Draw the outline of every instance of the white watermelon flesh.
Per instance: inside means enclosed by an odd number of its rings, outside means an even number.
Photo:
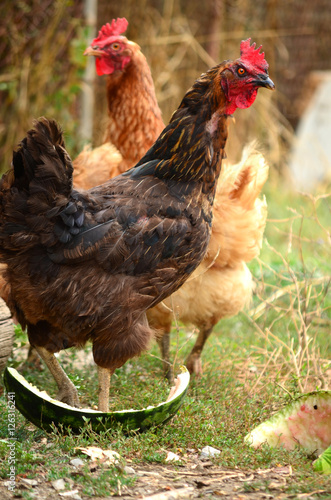
[[[299,446],[309,453],[313,453],[320,454],[331,445],[331,391],[319,391],[306,394],[291,403],[268,420],[258,426],[245,437],[245,441],[256,448],[263,443],[267,443],[273,447],[283,446],[286,450],[291,450]]]

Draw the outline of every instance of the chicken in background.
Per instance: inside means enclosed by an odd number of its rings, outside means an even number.
[[[174,295],[147,312],[147,317],[151,325],[158,330],[160,337],[159,341],[168,379],[172,379],[169,349],[171,327],[174,317],[186,325],[192,324],[199,329],[199,335],[186,364],[191,373],[201,375],[202,371],[200,355],[204,345],[213,328],[222,318],[234,316],[248,304],[252,296],[253,278],[246,264],[260,253],[267,212],[266,200],[257,198],[268,176],[268,167],[262,155],[250,148],[244,154],[241,162],[237,165],[223,164],[216,192],[213,223],[209,249],[201,265],[194,274]],[[128,165],[137,148],[142,155],[144,145],[156,139],[163,125],[149,66],[138,45],[128,40],[120,34],[127,28],[127,21],[122,18],[104,26],[84,54],[96,56],[96,68],[99,75],[108,74],[107,85],[107,95],[109,122],[106,136],[107,140],[115,137],[115,144]],[[87,189],[93,186],[93,181],[100,181],[100,171],[94,179],[92,170],[86,169],[85,173],[74,177],[76,185]],[[107,168],[102,168],[105,175],[103,182],[107,180]],[[132,121],[128,120],[128,116],[132,116]]]
[[[201,264],[179,290],[147,312],[148,321],[156,330],[162,332],[160,343],[165,372],[170,382],[174,376],[170,360],[170,335],[173,318],[187,325],[192,324],[199,329],[198,337],[185,363],[191,374],[202,376],[201,355],[203,348],[215,325],[223,318],[235,316],[251,302],[254,285],[253,277],[246,263],[259,255],[267,216],[267,204],[265,198],[258,197],[268,177],[268,166],[262,154],[249,147],[244,152],[241,162],[236,165],[223,164],[217,187],[213,212],[213,223],[211,237],[207,252]]]
[[[64,145],[62,134],[55,122],[43,118],[36,122],[13,156],[12,168],[2,178],[0,185],[0,262],[7,264],[6,278],[10,286],[10,307],[23,327],[27,327],[30,344],[35,347],[54,377],[59,388],[58,398],[72,405],[79,405],[78,393],[53,354],[65,348],[83,346],[89,339],[93,345],[93,356],[99,370],[99,411],[108,411],[110,375],[129,359],[147,349],[153,333],[146,319],[146,311],[176,291],[198,266],[207,250],[211,232],[213,203],[227,137],[228,118],[238,107],[245,109],[252,105],[260,87],[273,89],[274,85],[268,75],[268,66],[263,53],[247,40],[241,43],[241,57],[234,61],[225,61],[201,75],[187,92],[170,122],[154,144],[134,168],[89,191],[78,191],[73,188],[73,167]]]
[[[154,85],[150,69],[145,57],[137,44],[127,39],[122,33],[127,29],[128,23],[125,18],[120,18],[104,25],[97,36],[83,54],[96,56],[96,68],[98,75],[107,75],[107,90],[108,120],[102,146],[92,149],[86,147],[74,161],[74,185],[80,188],[86,189],[106,181],[134,166],[152,145],[164,128],[161,113],[156,98]]]

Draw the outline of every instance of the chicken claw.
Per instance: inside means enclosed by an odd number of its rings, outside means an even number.
[[[51,353],[43,347],[38,346],[34,346],[36,350],[41,358],[45,363],[52,374],[58,386],[59,390],[57,395],[57,399],[62,402],[74,407],[80,407],[80,404],[77,390],[74,385],[68,377],[53,353]]]

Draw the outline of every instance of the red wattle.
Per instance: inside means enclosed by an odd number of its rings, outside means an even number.
[[[96,70],[98,75],[112,74],[114,70],[114,67],[112,66],[104,60],[104,58],[97,57],[96,60]]]

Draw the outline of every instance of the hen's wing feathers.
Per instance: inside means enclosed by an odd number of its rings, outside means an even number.
[[[160,214],[155,214],[151,217],[147,217],[148,203],[143,202],[123,211],[110,207],[105,213],[114,215],[111,219],[80,230],[79,234],[75,235],[70,234],[70,243],[57,245],[53,248],[48,248],[48,257],[56,264],[72,264],[93,259],[104,269],[112,273],[123,273],[131,275],[136,275],[152,271],[165,259],[171,258],[174,266],[178,256],[182,254],[182,248],[186,246],[190,231],[190,222],[185,216],[173,218],[163,214],[161,209]]]
[[[195,204],[188,203],[186,195],[193,189],[194,184],[167,179],[155,177],[155,170],[168,161],[158,157],[150,160],[150,154],[146,154],[144,163],[96,188],[83,192],[72,189],[72,163],[65,150],[60,130],[56,128],[55,123],[41,119],[21,143],[13,162],[15,172],[2,180],[9,185],[3,195],[7,200],[3,231],[0,235],[3,240],[6,251],[32,255],[32,250],[44,263],[44,267],[48,268],[50,263],[58,265],[74,265],[88,261],[93,266],[97,265],[111,274],[133,275],[150,274],[159,269],[179,269],[182,260],[185,272],[191,261],[189,248],[199,248],[194,227],[201,224],[201,209]],[[38,265],[34,261],[29,270],[33,273],[39,273]],[[25,210],[17,210],[22,203]]]
[[[64,229],[60,226],[54,225],[54,230],[57,234],[61,242],[66,239],[70,239],[70,243],[54,250],[52,249],[48,249],[49,258],[56,264],[72,263],[84,260],[87,260],[92,257],[97,245],[105,236],[109,232],[114,221],[112,220],[81,231],[75,236],[71,227]]]

